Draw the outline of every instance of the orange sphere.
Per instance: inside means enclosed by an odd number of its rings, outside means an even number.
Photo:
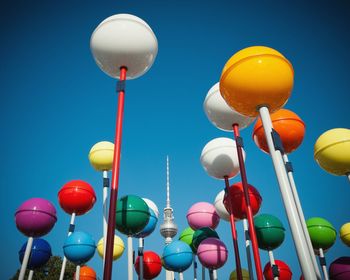
[[[291,153],[299,147],[303,140],[305,133],[305,124],[298,115],[291,111],[286,109],[281,109],[270,115],[273,127],[277,132],[280,136],[282,143],[284,149],[286,153]],[[253,129],[253,137],[254,141],[259,148],[265,152],[269,154],[269,151],[265,136],[265,134],[261,119],[259,117]]]
[[[97,279],[96,272],[90,267],[86,266],[82,266],[80,269],[79,280],[95,280]],[[76,278],[74,273],[74,279]]]
[[[290,62],[280,53],[272,48],[261,46],[253,46],[241,50],[232,56],[224,66],[220,80],[220,92],[227,104],[233,108],[239,113],[243,115],[253,117],[257,116],[259,107],[264,106],[268,107],[269,111],[273,112],[284,106],[290,95],[293,87],[294,71]]]

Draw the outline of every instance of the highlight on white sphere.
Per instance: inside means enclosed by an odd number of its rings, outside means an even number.
[[[206,172],[211,176],[218,179],[223,179],[227,176],[229,178],[236,176],[239,172],[239,162],[237,152],[236,144],[235,140],[228,138],[224,137],[220,137],[212,140],[206,144],[202,151],[200,159],[202,165]],[[243,159],[245,159],[245,153],[242,149],[243,155]]]
[[[151,200],[146,198],[142,198],[146,203],[150,209],[152,209],[155,214],[157,219],[159,218],[159,211],[157,205]]]
[[[214,205],[217,213],[220,217],[222,219],[226,221],[230,221],[230,215],[226,209],[223,202],[225,193],[224,189],[217,194],[217,195],[214,201]]]
[[[127,67],[126,79],[133,79],[142,75],[150,69],[156,57],[158,50],[158,45],[157,38],[148,24],[138,17],[128,14],[117,14],[107,18],[99,24],[92,34],[90,41],[90,46],[94,59],[103,72],[114,78],[119,78],[121,67]]]
[[[240,129],[245,128],[253,122],[255,118],[244,116],[240,114],[230,107],[223,98],[220,93],[219,86],[219,82],[212,86],[209,90],[204,101],[203,107],[206,114],[211,123],[218,128],[225,131],[233,131],[233,124],[238,124]]]

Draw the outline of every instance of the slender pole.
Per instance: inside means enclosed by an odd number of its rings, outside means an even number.
[[[138,250],[139,262],[139,279],[142,280],[143,280],[143,273],[144,269],[143,262],[143,250],[144,244],[143,246],[144,241],[143,243],[143,238],[139,238],[139,246]]]
[[[256,274],[258,280],[262,280],[263,278],[262,267],[259,252],[258,244],[254,225],[253,214],[251,207],[248,189],[248,183],[243,156],[243,142],[241,137],[240,137],[238,124],[233,124],[233,128],[234,136],[236,143],[238,157],[241,177],[243,186],[245,202],[246,202],[246,211],[249,227],[249,233],[252,244],[252,247],[255,264]]]
[[[184,280],[183,273],[184,272],[179,272],[179,280]]]
[[[68,232],[68,236],[70,236],[73,231],[74,233],[75,220],[76,214],[74,213],[72,213],[70,223]],[[60,274],[59,280],[63,280],[65,272],[66,265],[67,261],[67,258],[64,256],[61,269]]]
[[[252,263],[251,256],[250,245],[250,241],[248,227],[248,223],[247,219],[243,219],[244,234],[245,238],[246,249],[247,259],[249,275],[249,279],[252,280],[254,280],[253,273]]]
[[[224,177],[225,183],[225,187],[228,197],[229,210],[230,218],[231,231],[233,242],[234,249],[235,253],[235,257],[237,276],[238,280],[242,280],[242,274],[240,258],[239,251],[237,235],[234,217],[232,210],[231,212],[232,207],[232,203],[231,199],[230,190],[229,181],[227,176]]]
[[[209,269],[209,276],[210,280],[217,280],[217,275],[215,270],[211,269]]]
[[[346,175],[350,183],[350,173],[349,173]]]
[[[32,280],[34,272],[33,270],[30,270],[28,277],[28,280]]]
[[[27,243],[24,256],[22,262],[22,263],[18,280],[23,280],[25,275],[25,273],[28,263],[30,256],[31,251],[33,242],[33,237],[29,237]]]
[[[75,280],[79,280],[80,278],[80,265],[76,266]]]
[[[205,280],[205,268],[202,264],[202,280]]]
[[[112,177],[110,199],[110,203],[108,221],[107,236],[105,261],[104,266],[104,273],[103,280],[111,280],[112,276],[112,268],[113,254],[114,238],[115,224],[116,212],[116,208],[118,193],[119,178],[120,162],[121,142],[122,138],[122,126],[123,118],[124,104],[125,90],[121,89],[119,92],[118,101],[118,105],[116,125],[116,129],[115,142],[114,157],[112,169]],[[120,67],[120,82],[124,82],[126,79],[126,74],[127,70],[126,67]]]
[[[197,267],[196,256],[197,255],[193,254],[193,261],[194,275],[194,280],[197,280]]]
[[[127,237],[128,251],[128,280],[133,280],[133,248],[132,237],[130,236]]]
[[[107,199],[108,195],[108,184],[109,186],[108,177],[108,173],[105,169],[103,172],[103,242],[104,250],[103,259],[103,263],[104,263],[106,251],[106,245],[107,229],[107,225],[108,207],[108,203]]]
[[[275,261],[273,253],[270,249],[268,252],[268,253],[270,261],[270,265],[272,269],[273,272],[273,268],[275,265]],[[274,275],[272,276],[274,276],[274,280],[278,280],[280,278]]]
[[[321,279],[320,271],[319,270],[316,259],[313,249],[311,240],[306,224],[305,219],[296,187],[296,186],[293,174],[293,169],[291,168],[287,168],[287,172],[294,200],[295,205],[298,212],[299,218],[302,228],[305,240],[306,240],[308,250],[310,258],[312,261],[314,270],[316,274],[317,278]],[[288,156],[285,154],[283,154],[284,165],[285,164],[289,163]]]
[[[325,262],[325,258],[324,253],[322,248],[320,248],[319,251],[319,256],[320,264],[322,268],[324,277],[325,280],[329,280],[329,277],[326,264]]]
[[[213,269],[213,275],[215,280],[219,279],[218,278],[217,274],[217,270],[215,269]]]
[[[312,261],[309,256],[307,244],[304,236],[302,228],[294,201],[290,186],[290,183],[286,171],[281,153],[279,150],[275,150],[272,134],[272,125],[269,113],[267,107],[260,107],[259,110],[260,116],[263,124],[265,135],[273,163],[284,205],[291,230],[298,257],[300,267],[306,280],[314,280],[316,277]]]

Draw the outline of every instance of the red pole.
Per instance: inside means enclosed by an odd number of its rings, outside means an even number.
[[[246,172],[243,157],[242,146],[237,143],[237,150],[239,162],[241,177],[244,191],[244,195],[246,204],[246,210],[249,227],[249,233],[252,244],[255,266],[257,277],[258,280],[263,280],[263,276],[261,263],[258,246],[256,234],[254,226],[253,214],[252,211],[250,201],[248,190],[248,184]],[[233,129],[235,141],[237,142],[239,135],[239,128],[238,124],[233,124]]]
[[[228,197],[230,219],[231,230],[232,234],[233,244],[235,253],[236,271],[238,280],[242,280],[242,271],[241,267],[239,251],[238,244],[237,231],[236,233],[235,221],[233,213],[231,210],[232,208],[232,203],[231,199],[230,190],[229,181],[227,176],[224,177],[225,181],[225,187]]]
[[[120,89],[118,99],[118,104],[116,124],[116,131],[114,145],[115,143],[114,153],[114,157],[112,171],[112,176],[110,198],[110,203],[108,221],[107,235],[107,239],[105,257],[104,271],[103,280],[111,280],[112,274],[112,269],[114,240],[116,219],[116,204],[117,200],[119,179],[120,161],[121,142],[122,134],[122,126],[124,106],[125,89]],[[126,77],[127,67],[120,67],[120,81],[125,81]]]

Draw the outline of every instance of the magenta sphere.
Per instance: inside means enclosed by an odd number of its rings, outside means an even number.
[[[215,206],[207,202],[199,202],[195,204],[188,210],[186,217],[187,217],[187,219],[188,223],[193,230],[196,230],[200,228],[207,227],[214,229],[218,226],[220,219],[219,215],[216,212]]]
[[[56,210],[54,206],[50,201],[40,198],[33,198],[24,202],[17,210],[15,214],[15,220],[17,228],[25,235],[29,237],[39,237],[44,235],[51,231],[54,225],[57,220],[56,214]]]
[[[224,243],[220,240],[216,238],[208,238],[201,242],[198,248],[197,252],[198,258],[203,266],[210,269],[217,269],[221,267],[226,263],[228,255],[228,251]]]

